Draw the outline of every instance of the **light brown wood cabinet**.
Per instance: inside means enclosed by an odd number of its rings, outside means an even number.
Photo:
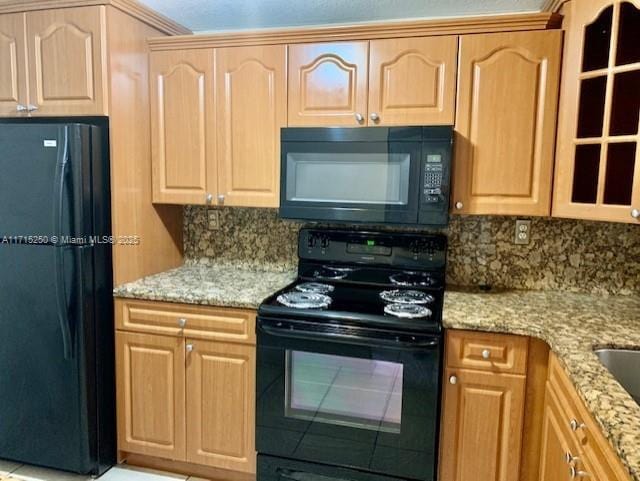
[[[275,207],[279,206],[280,128],[286,125],[286,46],[251,47],[159,51],[151,53],[151,111],[152,131],[153,203]]]
[[[560,104],[553,215],[559,217],[640,223],[640,72],[640,51],[638,47],[638,32],[640,28],[640,0],[572,0],[564,6],[564,26],[566,33]]]
[[[453,124],[457,44],[457,36],[447,36],[364,41],[289,45],[289,126],[325,126],[428,125]]]
[[[255,311],[207,307],[147,301],[116,299],[116,364],[118,419],[118,449],[124,454],[145,455],[230,471],[254,474],[256,467],[255,438]]]
[[[120,450],[172,459],[184,459],[186,451],[185,414],[185,348],[182,338],[125,332],[117,332],[116,341],[118,412],[118,444]]]
[[[34,116],[98,115],[108,115],[107,96],[105,92],[107,83],[106,50],[106,11],[104,6],[89,6],[0,15],[0,64],[2,72],[0,80],[0,115],[13,115],[26,114]]]
[[[479,479],[489,479],[499,481],[517,480],[519,476],[525,402],[526,366],[528,339],[521,337],[463,331],[448,331],[446,341],[446,363],[443,391],[439,476],[440,481],[469,481]],[[476,364],[472,367],[459,367],[475,361],[483,364]]]
[[[286,46],[261,46],[226,48],[218,49],[216,61],[216,130],[218,150],[218,191],[224,204],[236,206],[279,207],[280,167],[280,128],[286,126],[287,119]]]
[[[551,354],[549,360],[549,368],[546,389],[540,459],[539,481],[568,481],[572,479],[579,478],[601,481],[630,481],[629,475],[603,435],[599,427],[582,402],[556,356]]]
[[[16,115],[18,111],[18,104],[25,108],[28,103],[28,86],[26,69],[27,65],[25,51],[26,53],[25,15],[21,13],[0,15],[0,115]]]
[[[197,50],[157,52],[150,55],[150,88],[151,96],[153,201],[159,203],[206,204],[208,195],[215,196],[217,179],[217,168],[215,146],[215,138],[213,134],[215,113],[213,100],[214,50]]]
[[[550,214],[553,170],[554,147],[562,37],[562,31],[550,31],[505,33],[462,36],[460,42],[455,145],[452,204],[456,213],[469,214],[531,215],[545,216]]]

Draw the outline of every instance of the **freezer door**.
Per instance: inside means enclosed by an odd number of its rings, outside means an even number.
[[[0,236],[20,241],[44,243],[56,235],[53,244],[90,235],[92,230],[91,207],[91,126],[72,124],[24,124],[0,124],[0,220]]]
[[[95,338],[93,324],[93,272],[91,247],[64,247],[0,244],[0,307],[0,458],[73,471],[87,473],[96,470]],[[59,268],[62,276],[55,276]]]

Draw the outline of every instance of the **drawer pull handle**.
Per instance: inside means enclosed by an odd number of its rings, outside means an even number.
[[[487,360],[490,359],[491,355],[491,354],[490,350],[486,349],[482,351],[482,355],[483,359]]]
[[[187,353],[191,353],[194,349],[194,345],[189,343],[190,344],[186,344],[185,348]]]
[[[449,380],[450,384],[454,385],[457,384],[458,379],[457,376],[453,375],[449,377]]]
[[[184,318],[179,318],[178,321],[178,325],[180,328],[184,328],[186,326],[187,320]]]
[[[577,431],[577,430],[585,427],[585,424],[580,422],[575,419],[571,419],[569,423],[569,425],[572,431]]]
[[[573,466],[571,466],[570,469],[570,475],[571,479],[573,479],[581,477],[589,477],[588,473],[584,471],[578,470]]]

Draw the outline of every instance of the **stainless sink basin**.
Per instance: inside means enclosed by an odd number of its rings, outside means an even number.
[[[616,379],[631,395],[638,404],[640,404],[640,350],[614,349],[599,349],[594,351],[602,363],[611,373]]]

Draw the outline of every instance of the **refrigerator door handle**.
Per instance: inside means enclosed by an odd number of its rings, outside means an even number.
[[[57,313],[62,335],[64,355],[64,359],[73,359],[73,353],[72,338],[68,310],[64,271],[64,266],[63,227],[64,189],[65,185],[66,169],[68,162],[68,154],[69,150],[67,129],[64,128],[63,133],[64,137],[58,152],[54,190],[53,225],[53,234],[58,236],[57,242],[55,242],[53,247],[56,272],[54,278],[54,282],[57,305]]]
[[[54,277],[54,282],[57,305],[57,314],[62,334],[64,358],[68,360],[73,358],[73,346],[67,302],[67,297],[64,272],[64,247],[53,247],[55,259],[55,267],[56,273]]]

